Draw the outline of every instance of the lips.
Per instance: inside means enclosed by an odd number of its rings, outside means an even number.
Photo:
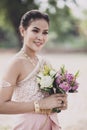
[[[44,44],[41,42],[34,42],[37,47],[38,45],[38,47]]]

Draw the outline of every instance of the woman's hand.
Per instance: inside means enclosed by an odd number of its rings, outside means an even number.
[[[65,110],[67,107],[67,95],[65,94],[54,94],[50,96],[40,100],[39,102],[40,108],[41,109],[49,109],[58,108],[60,110]]]

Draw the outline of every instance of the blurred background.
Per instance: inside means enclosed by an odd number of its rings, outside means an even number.
[[[50,19],[50,23],[49,38],[48,42],[44,48],[41,54],[46,56],[48,58],[55,68],[59,68],[62,64],[65,64],[65,66],[69,71],[73,73],[77,71],[78,69],[80,70],[80,74],[78,78],[79,86],[80,86],[78,92],[78,93],[68,95],[68,109],[58,114],[59,121],[61,125],[63,130],[87,130],[87,100],[86,102],[87,96],[87,88],[86,84],[87,66],[87,4],[86,0],[13,0],[15,1],[9,0],[0,0],[0,78],[2,74],[7,63],[14,54],[22,47],[22,43],[20,37],[18,28],[19,28],[20,19],[23,14],[27,11],[33,9],[38,9],[49,14]],[[14,122],[12,115],[0,115],[0,130],[10,130],[12,124],[13,126]]]

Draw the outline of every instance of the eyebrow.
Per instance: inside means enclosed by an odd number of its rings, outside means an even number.
[[[32,27],[38,30],[41,30],[37,27]],[[48,31],[48,29],[43,30],[46,31]]]

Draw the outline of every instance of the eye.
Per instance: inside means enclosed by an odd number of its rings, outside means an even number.
[[[31,31],[38,33],[39,31],[35,29]]]
[[[49,33],[47,32],[43,32],[44,35],[47,35]]]

